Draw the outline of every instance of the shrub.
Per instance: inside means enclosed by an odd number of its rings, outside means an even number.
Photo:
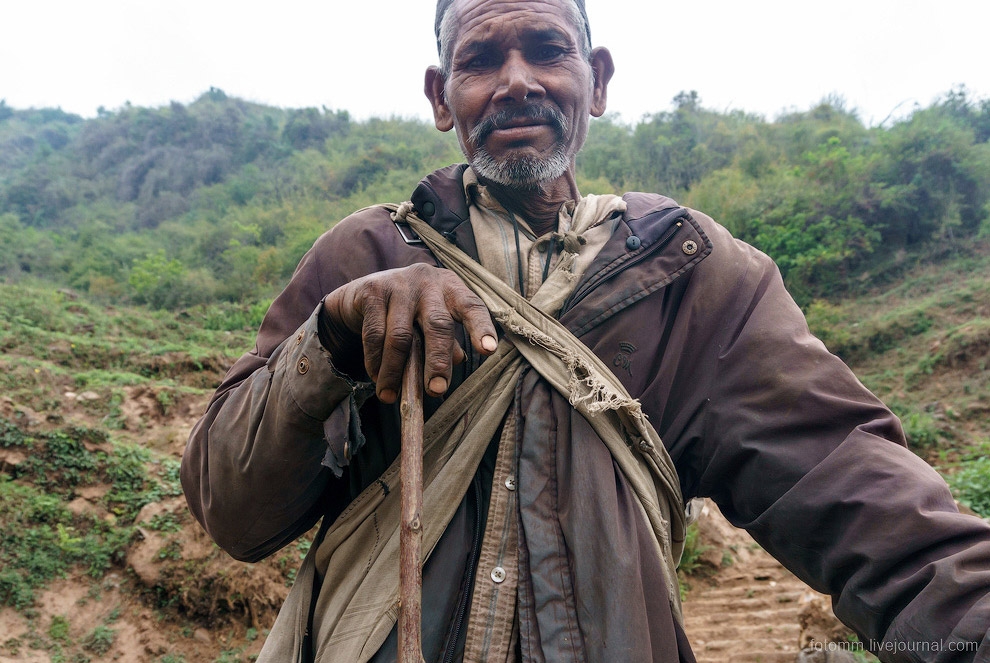
[[[49,627],[48,634],[51,639],[56,641],[65,642],[68,640],[70,627],[69,621],[66,617],[59,615],[53,616]]]
[[[990,457],[984,456],[965,464],[960,470],[950,477],[949,482],[954,493],[959,500],[981,516],[986,518],[990,517]]]
[[[108,627],[102,625],[96,627],[88,634],[83,642],[83,647],[87,650],[99,655],[107,653],[112,647],[116,637],[116,632]]]
[[[902,426],[909,446],[912,450],[921,450],[930,449],[937,446],[941,437],[942,433],[937,426],[935,420],[930,414],[914,411],[901,417]]]
[[[679,590],[683,601],[690,587],[688,577],[699,573],[704,566],[702,562],[702,556],[710,547],[702,543],[700,539],[700,531],[696,523],[692,523],[686,530],[684,548],[677,569]]]

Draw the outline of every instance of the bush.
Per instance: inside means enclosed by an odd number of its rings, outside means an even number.
[[[677,569],[679,589],[682,601],[690,587],[688,578],[700,573],[703,568],[702,555],[709,550],[709,546],[702,543],[700,539],[700,532],[697,523],[691,523],[686,531],[684,547]]]
[[[140,260],[135,260],[128,278],[132,296],[137,303],[146,304],[153,308],[173,310],[185,306],[195,305],[213,298],[216,285],[212,275],[205,269],[188,270],[178,259],[167,259],[164,250],[160,250]]]
[[[949,482],[952,489],[958,500],[963,503],[984,518],[990,518],[990,457],[984,456],[965,464],[960,470],[950,477]]]
[[[88,634],[83,643],[85,649],[99,655],[105,654],[111,649],[116,637],[116,632],[108,627],[100,625],[96,627]]]
[[[915,411],[901,417],[902,426],[909,446],[912,450],[919,450],[930,449],[937,446],[942,435],[933,417],[929,414]]]

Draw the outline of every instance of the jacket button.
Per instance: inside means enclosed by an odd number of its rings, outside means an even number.
[[[641,239],[637,236],[633,235],[628,238],[626,242],[626,246],[628,250],[635,250],[639,249],[642,244]]]
[[[498,584],[502,583],[506,578],[506,571],[501,567],[495,567],[491,573],[491,577],[494,582]]]
[[[435,214],[436,210],[435,204],[431,201],[425,201],[422,206],[422,210],[425,215],[429,217],[433,216]]]
[[[695,241],[691,240],[686,240],[682,245],[682,250],[684,254],[689,255],[694,255],[698,249],[698,245]]]
[[[297,369],[299,374],[304,375],[309,371],[310,363],[307,357],[303,356],[297,363]]]
[[[514,476],[510,476],[506,478],[504,483],[505,487],[510,491],[514,491],[516,488],[516,482]]]

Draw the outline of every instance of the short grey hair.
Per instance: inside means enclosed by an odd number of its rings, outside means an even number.
[[[452,69],[453,47],[457,32],[457,23],[448,11],[455,0],[438,0],[435,26],[441,73],[444,78],[448,77]],[[585,8],[584,0],[572,0],[569,4],[569,18],[574,25],[579,28],[580,40],[579,48],[584,59],[591,61],[591,41],[590,26]]]

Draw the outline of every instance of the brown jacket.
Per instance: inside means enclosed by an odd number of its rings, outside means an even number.
[[[559,320],[607,363],[642,405],[678,468],[684,497],[711,496],[726,515],[811,586],[832,595],[836,613],[887,661],[990,660],[990,525],[959,514],[941,477],[905,448],[900,423],[808,330],[802,314],[785,291],[772,260],[731,236],[711,219],[657,195],[632,193],[622,222],[566,303]],[[235,363],[193,432],[183,460],[182,479],[191,510],[221,546],[238,559],[258,560],[290,542],[324,516],[332,520],[397,454],[397,411],[378,402],[365,385],[336,371],[318,339],[315,311],[326,293],[363,274],[418,262],[436,263],[422,245],[407,242],[381,207],[356,212],[318,240],[265,317],[254,349]],[[526,661],[693,661],[683,634],[669,613],[659,569],[641,562],[642,531],[628,501],[627,488],[549,388],[532,374],[519,385],[525,428],[518,471],[521,511],[520,649]],[[465,501],[424,568],[424,652],[428,661],[455,654],[464,641],[457,622],[470,592],[473,558],[491,488],[491,465],[484,462]],[[419,215],[471,255],[476,255],[461,183],[462,166],[451,166],[427,177],[411,196]],[[598,546],[608,546],[624,568],[598,568]],[[949,651],[951,642],[983,642],[980,653]],[[480,359],[471,355],[455,374],[455,387]],[[394,660],[394,638],[374,660]],[[915,645],[940,641],[941,654]]]

